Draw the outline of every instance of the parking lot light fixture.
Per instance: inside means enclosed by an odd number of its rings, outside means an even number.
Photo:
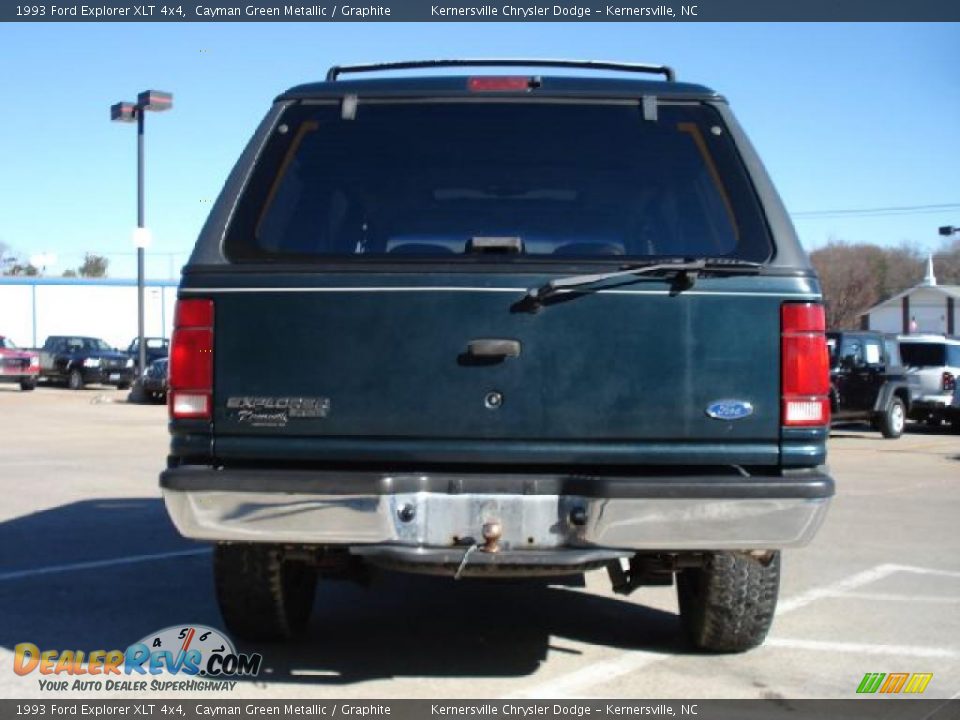
[[[939,235],[944,236],[951,236],[960,233],[960,227],[947,225],[939,227]]]
[[[144,372],[146,361],[146,351],[144,337],[144,255],[149,235],[145,228],[144,187],[144,147],[145,113],[166,111],[172,108],[173,98],[171,93],[154,90],[146,90],[138,94],[137,103],[121,102],[113,104],[110,109],[111,121],[129,123],[137,122],[137,230],[134,234],[134,243],[137,248],[138,342],[138,368],[140,373]]]

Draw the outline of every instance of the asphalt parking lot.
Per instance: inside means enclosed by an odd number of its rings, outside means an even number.
[[[780,608],[771,636],[763,647],[738,657],[693,655],[680,640],[674,588],[642,589],[627,598],[613,595],[604,572],[589,573],[583,586],[547,586],[537,583],[459,581],[382,573],[367,588],[332,581],[321,585],[309,635],[292,645],[249,648],[263,653],[266,672],[219,698],[317,697],[384,698],[608,697],[850,698],[866,672],[934,673],[924,697],[960,698],[960,435],[913,426],[901,440],[889,441],[861,426],[835,430],[829,447],[839,492],[823,529],[810,548],[785,552]],[[221,626],[211,587],[209,550],[180,538],[167,519],[156,483],[167,445],[165,407],[126,404],[126,392],[93,388],[78,392],[43,387],[31,394],[0,386],[0,698],[52,697],[38,687],[37,673],[23,678],[12,672],[13,646],[28,641],[43,649],[120,649],[156,630],[185,622]]]

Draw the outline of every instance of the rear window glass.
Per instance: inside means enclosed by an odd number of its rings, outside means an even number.
[[[316,261],[321,258],[379,258],[405,256],[449,259],[479,251],[484,239],[500,238],[492,244],[529,258],[634,258],[722,256],[763,262],[772,254],[765,223],[739,157],[716,111],[706,106],[659,106],[656,120],[645,120],[639,104],[581,104],[548,102],[360,102],[354,119],[342,119],[340,105],[296,105],[285,112],[268,141],[234,215],[226,239],[226,253],[231,260]]]
[[[904,365],[911,367],[940,367],[946,365],[946,345],[941,343],[920,343],[902,342],[900,348]]]

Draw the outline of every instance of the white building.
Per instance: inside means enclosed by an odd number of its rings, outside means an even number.
[[[137,334],[137,289],[135,280],[28,277],[0,277],[0,334],[9,338],[22,347],[38,347],[51,335],[69,335],[98,337],[119,348],[125,349]],[[145,335],[149,337],[170,337],[177,289],[177,281],[148,281],[145,285]]]
[[[861,318],[862,328],[888,333],[906,334],[911,333],[929,333],[953,335],[958,331],[956,308],[957,302],[960,298],[960,285],[938,285],[934,273],[932,255],[927,260],[926,276],[920,284],[888,299],[868,310]]]

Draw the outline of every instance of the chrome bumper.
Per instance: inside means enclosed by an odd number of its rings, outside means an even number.
[[[186,537],[205,540],[354,546],[381,545],[420,548],[449,548],[480,541],[485,523],[498,523],[503,532],[498,545],[505,551],[599,548],[633,550],[719,550],[776,549],[806,545],[813,537],[827,512],[830,496],[812,497],[597,497],[568,494],[452,493],[431,491],[358,494],[176,488],[167,486],[163,491],[168,512],[179,531]]]

